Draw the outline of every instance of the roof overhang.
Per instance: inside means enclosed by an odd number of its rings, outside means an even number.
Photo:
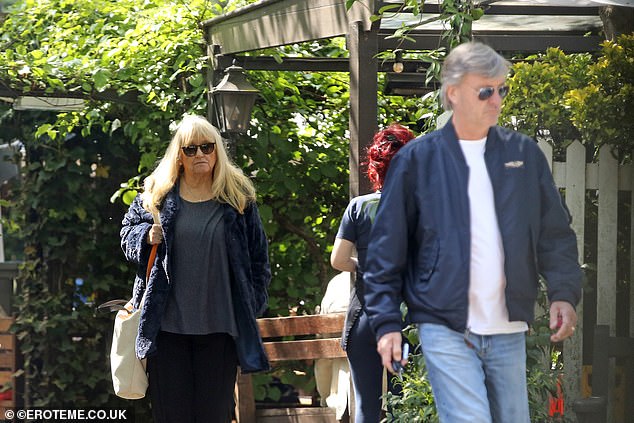
[[[442,45],[441,35],[442,29],[441,23],[432,21],[417,27],[407,35],[411,39],[403,40],[392,38],[393,33],[404,24],[412,24],[417,19],[428,20],[439,13],[439,2],[427,1],[420,16],[416,17],[409,13],[388,13],[380,20],[372,22],[371,17],[381,7],[391,3],[398,4],[403,0],[360,0],[355,2],[351,10],[346,10],[346,0],[263,0],[227,14],[207,21],[202,24],[209,45],[220,46],[216,53],[228,55],[321,39],[348,35],[351,22],[360,22],[364,30],[379,29],[379,52],[396,48],[412,50],[430,50]],[[597,51],[603,39],[600,34],[602,26],[598,8],[608,0],[483,0],[477,3],[485,10],[485,15],[473,25],[474,38],[485,42],[499,51],[539,52],[549,47],[558,47],[567,52]]]
[[[222,16],[206,21],[202,25],[205,30],[208,44],[221,46],[221,53],[226,55],[320,39],[339,37],[348,33],[350,22],[361,21],[365,30],[369,30],[372,24],[370,18],[374,10],[374,0],[360,0],[355,3],[350,11],[346,10],[346,0],[263,0]]]

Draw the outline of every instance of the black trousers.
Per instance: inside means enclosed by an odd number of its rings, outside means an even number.
[[[382,393],[383,367],[380,355],[377,352],[376,338],[369,322],[366,312],[362,311],[351,329],[346,350],[351,371],[355,396],[355,423],[378,423],[382,418]],[[402,388],[394,383],[394,376],[388,372],[388,390],[400,396]]]
[[[157,339],[157,353],[149,357],[147,363],[149,379],[149,391],[152,407],[152,412],[155,423],[223,423],[230,422],[234,404],[233,396],[237,367],[237,354],[233,338],[224,332],[206,335],[184,335],[165,332],[160,332]]]

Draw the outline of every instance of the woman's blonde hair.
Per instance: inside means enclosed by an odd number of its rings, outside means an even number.
[[[242,214],[248,203],[255,200],[255,189],[251,181],[229,158],[219,131],[203,117],[191,115],[186,115],[178,126],[176,131],[163,157],[156,168],[144,181],[144,191],[141,195],[144,209],[156,215],[164,198],[178,180],[183,168],[179,162],[179,152],[182,147],[201,140],[215,142],[216,162],[212,174],[212,193],[213,199],[230,205]]]

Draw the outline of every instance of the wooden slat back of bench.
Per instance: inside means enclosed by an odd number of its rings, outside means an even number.
[[[329,314],[257,319],[266,352],[270,362],[327,358],[338,358],[347,356],[341,347],[341,333],[345,319],[345,313],[333,313]],[[314,336],[316,339],[284,340],[274,340],[270,338],[283,338],[293,336]]]
[[[0,372],[7,372],[10,374],[15,371],[16,359],[16,344],[15,335],[7,333],[2,333],[0,336]],[[3,386],[0,384],[0,388]]]
[[[0,416],[4,415],[7,408],[15,408],[18,389],[16,386],[16,378],[12,376],[16,372],[17,362],[17,345],[16,336],[8,332],[13,322],[13,318],[2,317],[0,320],[0,389],[7,383],[11,383],[11,399],[5,400],[0,400]]]
[[[341,346],[341,334],[345,320],[345,313],[327,314],[256,319],[269,361],[273,363],[290,360],[310,360],[326,358],[338,358],[347,356]],[[236,385],[236,405],[237,419],[239,423],[252,423],[257,421],[252,383],[250,375],[239,374]],[[301,339],[288,340],[290,337],[297,337]]]
[[[264,345],[269,361],[274,362],[292,360],[299,360],[346,357],[345,351],[342,350],[340,338],[330,338],[328,339],[316,339],[291,341],[265,342]]]
[[[345,319],[345,313],[331,313],[329,314],[295,316],[271,318],[262,318],[257,320],[262,338],[309,335],[322,334],[336,334],[340,335],[342,330]]]

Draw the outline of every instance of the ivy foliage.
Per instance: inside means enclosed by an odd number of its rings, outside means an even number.
[[[108,315],[95,315],[93,305],[114,297],[124,298],[128,296],[134,271],[122,260],[117,236],[123,211],[122,205],[109,203],[110,193],[117,188],[120,180],[134,174],[139,156],[135,147],[122,137],[111,137],[104,134],[87,138],[75,133],[54,141],[46,137],[34,138],[35,123],[55,120],[55,116],[45,113],[17,114],[2,126],[24,142],[24,162],[20,179],[11,183],[5,192],[11,203],[8,214],[11,221],[7,235],[20,238],[23,250],[17,253],[23,260],[19,281],[19,294],[15,299],[17,309],[15,330],[24,360],[18,379],[24,382],[23,398],[28,407],[123,407],[124,403],[113,395],[107,353],[112,332],[112,318]],[[147,405],[137,404],[139,421],[147,412]]]
[[[21,95],[36,92],[89,95],[90,99],[82,111],[55,113],[13,111],[8,105],[0,105],[1,142],[20,140],[24,146],[20,179],[4,189],[9,207],[5,210],[5,236],[20,240],[22,251],[10,251],[10,256],[23,259],[14,329],[25,361],[18,377],[26,406],[55,407],[127,407],[131,405],[113,396],[108,357],[113,316],[95,314],[94,306],[111,298],[129,298],[134,269],[124,261],[119,245],[120,222],[127,205],[109,200],[123,181],[139,181],[133,177],[152,168],[169,139],[169,123],[185,112],[202,112],[207,108],[203,73],[207,64],[198,22],[232,8],[219,2],[119,1],[16,1],[1,24],[0,47],[0,83]],[[138,421],[149,420],[147,401],[134,402]]]
[[[471,39],[473,21],[480,19],[484,14],[484,10],[476,5],[472,0],[443,0],[438,2],[440,11],[438,16],[428,18],[423,15],[424,0],[405,0],[401,2],[382,5],[376,14],[371,17],[372,21],[391,17],[399,13],[410,14],[419,19],[418,22],[404,23],[390,37],[403,40],[407,39],[412,30],[432,22],[440,22],[443,26],[442,36],[450,50],[456,46]],[[349,10],[358,0],[348,0],[346,5]]]
[[[329,263],[329,256],[341,217],[349,199],[348,175],[349,171],[349,77],[347,73],[262,71],[250,73],[249,78],[260,91],[261,99],[254,108],[251,135],[237,140],[237,156],[243,168],[255,178],[260,202],[260,210],[270,242],[270,255],[273,273],[269,301],[269,315],[312,314],[320,302],[328,281],[335,274]],[[431,109],[421,106],[421,99],[383,96],[379,95],[379,125],[383,126],[396,121],[415,127],[417,119]],[[347,57],[343,38],[310,42],[259,52],[282,60],[286,57]]]
[[[152,168],[169,137],[169,123],[174,117],[190,111],[205,112],[206,102],[204,76],[206,49],[198,24],[204,20],[232,9],[223,2],[150,0],[142,2],[132,0],[106,1],[23,0],[14,4],[2,25],[0,40],[0,82],[19,93],[42,91],[53,93],[81,94],[101,99],[89,101],[84,109],[76,113],[60,113],[55,120],[40,127],[36,135],[46,135],[53,141],[75,131],[86,137],[95,128],[106,133],[120,130],[130,142],[137,144],[143,153],[139,165],[140,172]]]
[[[443,0],[438,2],[439,12],[437,16],[429,17],[423,15],[424,0],[404,0],[399,3],[389,3],[381,6],[375,15],[370,16],[372,21],[392,18],[400,14],[414,17],[410,22],[402,22],[400,27],[395,30],[388,38],[399,40],[398,47],[391,51],[379,52],[378,57],[384,59],[396,57],[397,51],[404,58],[421,61],[426,64],[425,84],[435,91],[440,80],[441,63],[447,52],[460,44],[471,40],[473,23],[484,15],[484,9],[480,8],[471,0]],[[400,48],[406,41],[415,41],[409,34],[421,26],[438,21],[442,25],[441,38],[442,44],[431,50],[421,50],[405,51]],[[347,0],[346,5],[349,10],[358,0]],[[433,127],[425,124],[421,126],[425,130],[433,129]],[[439,102],[436,101],[436,108],[439,109]],[[433,98],[437,97],[436,91]],[[437,116],[440,113],[433,113]]]
[[[252,123],[254,137],[240,140],[237,150],[245,171],[255,176],[260,203],[260,210],[270,242],[270,256],[273,274],[269,299],[269,314],[274,315],[287,315],[294,312],[312,314],[325,290],[325,286],[333,272],[328,262],[329,249],[338,225],[338,218],[347,201],[348,145],[348,76],[341,73],[265,72],[251,72],[250,79],[260,90],[262,100],[255,107]],[[312,54],[331,57],[345,54],[340,40],[307,43],[278,49],[274,54],[283,56]]]

